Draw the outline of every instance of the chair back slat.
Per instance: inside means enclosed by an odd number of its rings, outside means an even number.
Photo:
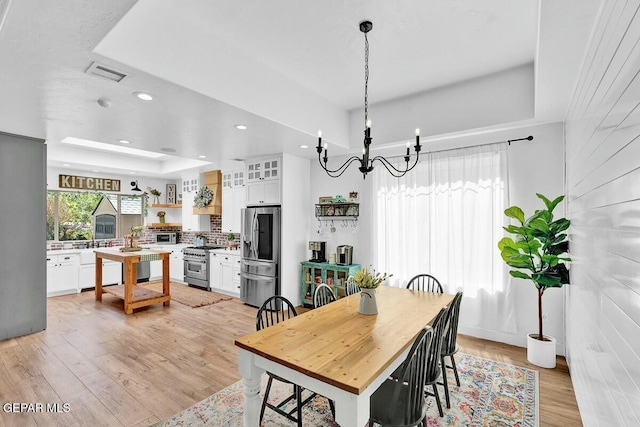
[[[284,297],[279,295],[277,296],[273,296],[265,301],[258,311],[256,318],[256,330],[260,330],[267,327],[271,326],[288,319],[297,316],[297,313],[292,303]]]
[[[394,389],[391,394],[390,403],[394,406],[396,412],[393,417],[398,425],[414,425],[423,418],[425,409],[424,390],[427,372],[427,360],[432,351],[432,347],[434,343],[434,330],[431,328],[425,328],[419,333],[399,371],[398,379],[395,383]],[[399,400],[401,392],[404,394],[403,398]],[[398,404],[400,400],[405,404],[405,406]]]
[[[314,307],[317,308],[330,303],[336,301],[336,297],[331,288],[327,284],[322,283],[317,286],[314,293]]]
[[[458,319],[459,321],[460,308],[463,292],[458,292],[455,296],[449,307],[449,316],[448,325],[443,338],[442,349],[441,351],[443,355],[453,354],[456,350],[457,341]]]
[[[360,287],[356,284],[354,280],[353,281],[351,277],[346,281],[345,286],[345,295],[348,296],[353,294],[358,293],[361,291]]]
[[[443,289],[440,283],[434,276],[428,274],[419,274],[410,279],[406,287],[407,289],[411,289],[423,291],[443,293]]]
[[[429,383],[434,381],[439,377],[441,369],[440,365],[442,344],[444,334],[447,324],[449,308],[445,307],[444,306],[433,321],[432,326],[434,333],[433,341],[430,354],[428,356],[426,365],[427,367],[427,375],[426,382]]]

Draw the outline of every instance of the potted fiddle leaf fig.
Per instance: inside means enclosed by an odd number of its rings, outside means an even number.
[[[537,289],[538,311],[538,333],[527,334],[527,355],[528,361],[539,366],[549,368],[555,367],[556,353],[556,345],[555,338],[543,335],[543,321],[542,298],[546,290],[553,288],[558,288],[570,283],[569,273],[565,263],[572,260],[566,256],[569,243],[565,231],[570,227],[570,221],[565,218],[554,219],[553,210],[565,198],[561,195],[552,201],[537,192],[536,196],[544,202],[545,209],[537,210],[527,220],[522,209],[516,206],[509,207],[505,211],[506,216],[516,220],[519,224],[502,227],[516,238],[504,237],[498,244],[502,258],[506,264],[514,269],[510,271],[510,276],[531,281]]]

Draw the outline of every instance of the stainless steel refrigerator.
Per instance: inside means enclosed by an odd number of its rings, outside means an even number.
[[[245,303],[259,308],[269,297],[280,294],[279,277],[280,246],[281,232],[281,222],[280,207],[273,206],[271,207],[249,207],[242,210],[241,219],[242,223],[241,232],[241,279],[240,298]]]

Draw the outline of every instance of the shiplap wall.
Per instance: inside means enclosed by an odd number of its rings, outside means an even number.
[[[596,22],[566,122],[567,213],[572,222],[571,235],[571,285],[567,287],[566,314],[567,357],[578,402],[585,426],[640,426],[640,0],[604,0]]]

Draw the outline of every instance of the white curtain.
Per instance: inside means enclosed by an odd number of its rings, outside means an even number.
[[[374,251],[373,257],[375,270],[394,274],[388,285],[404,287],[410,278],[419,273],[430,273],[440,281],[446,293],[464,292],[460,321],[461,326],[505,332],[515,332],[515,317],[508,282],[508,271],[500,256],[496,243],[505,235],[502,228],[507,222],[503,212],[508,205],[508,176],[506,144],[501,143],[426,154],[416,168],[400,179],[391,176],[383,167],[379,166],[372,172],[375,200],[373,209]],[[395,167],[401,168],[404,162],[400,159]]]

